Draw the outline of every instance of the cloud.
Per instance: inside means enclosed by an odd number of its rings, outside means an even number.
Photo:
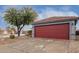
[[[42,10],[42,13],[39,13],[38,20],[39,20],[50,17],[59,16],[79,16],[77,13],[69,9],[71,8],[69,7],[65,6],[67,7],[60,8],[60,10],[52,9],[54,8],[49,8],[49,7],[44,10]],[[76,30],[79,30],[79,20],[76,25]]]
[[[46,9],[41,12],[43,13],[39,13],[39,14],[38,18],[41,19],[48,18],[48,17],[61,16],[78,16],[78,14],[71,10],[71,12],[69,8],[68,10],[69,7],[64,9],[64,6],[62,10],[62,7],[61,10],[56,10],[52,8],[48,8],[50,7],[46,8]],[[65,9],[66,9],[66,10],[65,11]]]
[[[5,12],[0,12],[0,17],[3,18],[5,14]]]

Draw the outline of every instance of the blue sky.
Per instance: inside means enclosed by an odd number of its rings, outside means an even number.
[[[79,16],[79,6],[77,5],[32,5],[34,6],[30,6],[37,12],[38,15],[37,20],[38,20],[50,17],[57,16]],[[18,8],[19,9],[23,7],[27,7],[27,5],[0,5],[0,28],[1,28],[5,29],[8,25],[4,20],[3,16],[4,16],[6,9],[14,7],[12,8]],[[32,27],[31,24],[30,26],[26,26],[25,25],[24,30],[29,29]],[[78,20],[76,27],[77,27],[78,30],[79,28],[79,23],[78,25],[79,21]]]

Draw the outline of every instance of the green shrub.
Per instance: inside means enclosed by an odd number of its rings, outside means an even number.
[[[14,39],[15,37],[15,35],[11,34],[10,37],[10,39]]]

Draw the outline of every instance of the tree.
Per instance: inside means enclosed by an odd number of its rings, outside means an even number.
[[[20,35],[20,33],[22,29],[25,25],[29,25],[32,24],[32,23],[35,19],[37,17],[37,13],[31,8],[29,7],[25,8],[25,7],[21,9],[11,8],[6,10],[8,11],[4,11],[6,12],[4,16],[5,21],[6,21],[12,25],[16,26],[17,27],[17,31],[19,37]]]

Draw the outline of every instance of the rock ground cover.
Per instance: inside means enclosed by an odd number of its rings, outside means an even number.
[[[40,38],[36,38],[32,39],[31,37],[23,36],[18,38],[12,39],[8,39],[10,38],[0,40],[0,52],[3,53],[78,53],[79,51],[79,41],[77,40],[78,41],[72,40],[60,40],[50,39]]]

